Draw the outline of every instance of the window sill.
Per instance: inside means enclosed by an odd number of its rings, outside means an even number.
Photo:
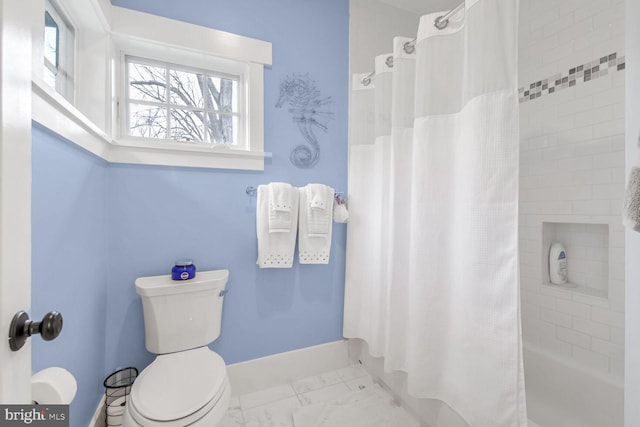
[[[32,80],[32,114],[33,120],[68,140],[110,163],[118,163],[228,169],[247,170],[264,170],[264,159],[270,155],[261,151],[250,151],[221,147],[178,147],[165,145],[156,147],[142,144],[140,142],[123,139],[115,140],[96,125],[59,94],[41,81]]]

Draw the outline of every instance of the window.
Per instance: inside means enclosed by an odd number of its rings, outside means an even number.
[[[44,41],[44,72],[43,77],[45,82],[59,93],[65,97],[68,101],[73,102],[74,94],[74,86],[73,73],[74,67],[75,33],[74,29],[62,13],[58,7],[51,2],[47,0],[45,14]]]
[[[264,160],[271,155],[264,151],[264,66],[272,63],[272,47],[268,42],[114,6],[109,1],[65,0],[43,0],[47,9],[33,15],[33,54],[43,58],[44,66],[34,68],[32,112],[35,121],[109,162],[118,163],[253,170],[264,170]],[[43,36],[41,21],[34,18],[45,17]]]
[[[126,55],[125,59],[127,90],[126,97],[126,134],[130,137],[166,140],[184,143],[214,145],[214,144],[241,145],[246,114],[243,110],[242,83],[242,76],[213,72],[134,57]]]

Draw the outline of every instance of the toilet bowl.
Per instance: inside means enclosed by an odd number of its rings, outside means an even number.
[[[219,424],[229,405],[231,390],[224,360],[216,353],[209,349],[206,345],[219,337],[223,295],[228,275],[227,269],[207,272],[199,272],[195,279],[183,282],[173,282],[168,275],[136,279],[136,290],[142,296],[145,326],[145,343],[148,350],[158,354],[155,360],[142,371],[133,384],[125,408],[122,426],[127,427],[176,427],[190,426],[213,427]]]
[[[223,418],[229,403],[231,392],[224,362],[220,356],[206,347],[203,347],[187,351],[158,356],[140,375],[134,382],[125,410],[124,425],[129,426],[214,426]]]

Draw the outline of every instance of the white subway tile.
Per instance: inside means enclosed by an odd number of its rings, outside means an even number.
[[[624,87],[615,86],[611,89],[600,93],[594,97],[593,102],[594,107],[596,107],[620,103],[624,99],[625,95]]]
[[[593,306],[596,306],[605,308],[609,308],[609,303],[608,299],[589,295],[575,293],[572,295],[572,299],[577,302],[579,302]]]
[[[593,126],[586,126],[573,129],[569,131],[562,132],[558,134],[559,139],[559,143],[564,144],[572,144],[574,143],[588,141],[593,139]]]
[[[545,202],[537,201],[526,202],[524,201],[520,203],[520,208],[523,213],[536,214],[554,214],[569,215],[573,213],[573,206],[571,201],[549,201]],[[607,203],[607,214],[609,211],[609,206]]]
[[[570,329],[559,326],[557,326],[557,338],[562,341],[566,342],[570,344],[576,345],[586,349],[591,349],[591,338],[589,335]]]
[[[588,305],[564,299],[557,299],[555,302],[555,310],[559,311],[566,314],[587,319],[591,318],[590,317],[591,311],[591,307]]]
[[[611,171],[610,169],[595,169],[591,170],[583,171],[578,171],[572,172],[573,182],[574,185],[603,184],[612,182]]]
[[[611,343],[621,346],[624,346],[625,342],[625,334],[624,329],[620,328],[612,327],[610,329],[611,335],[610,337]]]
[[[622,4],[617,4],[603,10],[593,16],[593,24],[595,28],[602,27],[608,27],[619,21],[624,18],[624,3],[620,3]],[[618,46],[624,46],[624,44],[618,44]],[[605,51],[601,54],[604,55]]]
[[[591,348],[594,352],[619,360],[624,360],[624,346],[622,345],[614,344],[609,341],[605,341],[597,338],[593,338],[591,344]]]
[[[615,168],[624,167],[625,159],[623,152],[615,151],[616,152],[605,153],[594,157],[594,168]]]
[[[568,328],[572,328],[572,316],[568,314],[552,310],[541,308],[540,311],[540,316],[542,320],[550,323]]]
[[[607,38],[610,38],[610,32],[608,28],[604,27],[594,28],[594,29],[588,33],[583,35],[583,37],[574,40],[574,48],[578,51],[585,49],[589,49],[591,53],[589,58],[582,60],[577,63],[583,63],[592,60],[595,56],[593,52],[593,44]]]
[[[591,314],[591,319],[596,322],[601,323],[619,328],[624,328],[624,313],[617,312],[597,307],[593,307]]]
[[[565,288],[561,288],[558,286],[548,283],[540,286],[540,293],[547,295],[553,296],[559,298],[571,300],[572,298],[572,292]],[[565,326],[567,325],[562,325]]]
[[[616,200],[621,201],[624,194],[624,187],[618,183],[616,184],[601,184],[593,186],[593,198],[598,199]],[[620,202],[620,206],[622,205]]]
[[[595,0],[597,1],[586,2],[585,6],[577,8],[574,14],[576,22],[579,22],[588,18],[601,14],[611,8],[611,4],[610,0]],[[592,19],[588,19],[591,25]]]
[[[608,200],[582,200],[578,201],[573,201],[573,213],[576,215],[605,215],[610,213],[610,204]]]
[[[527,301],[523,299],[521,306],[521,314],[523,322],[531,320],[535,320],[540,318],[540,307]]]
[[[610,359],[610,374],[615,378],[621,381],[625,380],[624,379],[624,373],[625,369],[623,360]]]
[[[588,288],[599,290],[606,292],[608,287],[608,282],[609,282],[607,274],[597,275],[592,275],[587,273],[587,276],[585,284]]]
[[[558,116],[574,115],[581,112],[590,112],[593,108],[593,96],[590,95],[563,102],[558,104],[556,112]]]
[[[593,134],[594,138],[600,138],[604,137],[624,134],[625,126],[625,119],[615,119],[613,120],[594,124],[593,129]],[[613,116],[612,110],[610,115]]]
[[[581,37],[593,30],[593,19],[584,19],[584,15],[579,19],[577,13],[580,13],[580,10],[576,10],[576,23],[572,25],[566,27],[560,30],[557,34],[557,39],[559,43],[566,43],[572,41]]]
[[[625,149],[625,137],[624,133],[619,135],[615,135],[611,137],[611,150],[614,151],[624,151]],[[617,104],[616,107],[621,105],[623,112],[622,118],[624,118],[624,104]]]
[[[522,270],[522,314],[525,339],[556,353],[570,356],[583,365],[622,378],[624,366],[619,360],[624,344],[623,314],[609,309],[624,310],[624,271],[614,261],[624,257],[624,230],[617,225],[623,189],[626,179],[624,167],[624,73],[609,69],[607,74],[521,105],[521,177],[520,227]],[[560,73],[566,74],[568,69],[624,49],[624,2],[616,0],[531,0],[521,3],[521,11],[526,17],[520,27],[520,78],[523,85]],[[598,288],[608,287],[609,298],[588,295],[540,283],[548,278],[542,270],[541,222],[582,221],[610,224],[610,240],[605,226],[591,228],[581,224],[553,236],[563,242],[568,251],[570,277],[587,286]],[[609,263],[609,245],[613,246],[611,263]]]
[[[537,344],[544,349],[559,355],[571,356],[572,349],[572,345],[566,342],[560,340],[555,337],[555,335],[545,334],[537,337],[538,341]]]
[[[626,185],[627,181],[627,178],[623,166],[618,166],[620,167],[612,168],[610,169],[611,177],[611,182],[616,182],[620,184]]]
[[[573,18],[573,12],[565,15],[561,16],[556,19],[547,19],[545,24],[543,25],[543,29],[545,37],[547,37],[558,33],[562,30],[572,25],[574,21]],[[566,54],[568,55],[572,52],[570,51]]]
[[[609,255],[609,251],[607,247],[586,247],[586,253],[585,258],[590,261],[608,262]]]
[[[526,291],[522,293],[522,297],[523,303],[526,301],[539,307],[543,307],[547,309],[552,309],[555,307],[555,303],[556,299],[552,296],[541,294],[538,292],[534,292]]]
[[[530,16],[529,25],[532,30],[538,29],[542,29],[551,21],[556,21],[559,17],[557,8],[545,8],[543,9],[538,9],[535,13]]]
[[[556,163],[556,170],[572,171],[592,170],[594,165],[595,159],[591,156],[582,156],[580,157],[558,159]]]
[[[592,261],[587,261],[587,267],[586,272],[591,276],[603,277],[606,280],[608,280],[609,263],[607,262],[591,260]]]
[[[598,338],[604,339],[606,340],[610,338],[610,330],[609,326],[605,324],[599,323],[587,319],[575,318],[573,320],[573,329]],[[596,307],[591,308],[595,309]]]

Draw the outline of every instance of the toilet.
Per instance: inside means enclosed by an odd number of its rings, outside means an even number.
[[[145,343],[147,350],[158,355],[154,361],[142,371],[135,381],[126,404],[123,419],[123,427],[166,427],[199,426],[214,427],[222,420],[229,404],[231,390],[224,360],[206,346],[220,336],[222,306],[229,270],[197,272],[195,279],[183,281],[173,281],[170,275],[138,278],[135,282],[136,290],[142,299],[145,330]]]

